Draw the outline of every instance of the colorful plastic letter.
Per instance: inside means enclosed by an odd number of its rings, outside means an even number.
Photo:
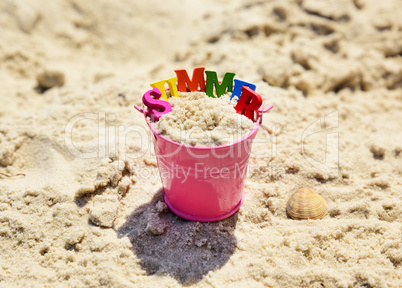
[[[253,121],[255,121],[255,111],[259,109],[261,107],[262,103],[262,99],[260,95],[246,86],[242,86],[242,93],[235,108],[238,114],[242,114]]]
[[[218,99],[220,97],[227,92],[232,92],[233,88],[233,79],[235,75],[235,73],[227,72],[224,76],[222,81],[220,85],[217,77],[217,73],[214,71],[204,71],[207,76],[206,90],[206,94],[210,97],[215,97],[213,93],[213,88],[215,84],[215,86]]]
[[[166,101],[158,100],[160,98],[162,94],[158,88],[154,88],[154,89],[147,91],[143,96],[142,100],[144,104],[145,105],[149,108],[148,111],[148,116],[150,116],[153,121],[157,121],[164,114],[166,114],[172,111],[171,105],[170,103]]]
[[[178,81],[177,82],[178,90],[181,92],[187,92],[187,85],[191,92],[198,91],[198,87],[200,87],[200,91],[205,91],[205,83],[204,72],[205,68],[203,67],[198,67],[193,69],[192,80],[190,80],[186,70],[185,69],[175,70],[174,70],[177,76]]]
[[[150,86],[154,88],[158,88],[162,95],[162,98],[166,100],[167,102],[167,97],[164,84],[166,83],[168,84],[171,96],[175,96],[176,97],[178,96],[178,92],[176,84],[177,80],[177,77],[176,77],[156,82],[150,84]]]
[[[234,86],[232,94],[230,100],[232,100],[235,96],[239,98],[242,92],[242,87],[245,86],[249,87],[253,90],[255,91],[256,87],[256,85],[252,84],[251,83],[236,79],[234,79]]]

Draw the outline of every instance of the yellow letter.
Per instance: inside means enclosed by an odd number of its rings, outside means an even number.
[[[177,80],[177,76],[173,78],[167,79],[152,83],[149,85],[153,88],[158,88],[162,95],[161,96],[163,99],[167,101],[167,97],[164,84],[166,83],[168,84],[171,96],[178,97],[178,90],[176,84]]]

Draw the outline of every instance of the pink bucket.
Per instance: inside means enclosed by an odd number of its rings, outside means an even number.
[[[227,218],[236,212],[242,204],[244,199],[244,182],[246,177],[249,157],[254,139],[262,122],[262,114],[270,110],[272,105],[262,110],[258,110],[256,124],[250,133],[238,141],[225,145],[210,147],[196,147],[185,145],[172,141],[158,133],[146,117],[144,110],[136,106],[134,107],[144,114],[147,123],[153,134],[153,142],[160,175],[164,190],[164,200],[173,213],[187,220],[203,222],[211,222]]]

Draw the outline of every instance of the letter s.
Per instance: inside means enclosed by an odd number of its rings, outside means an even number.
[[[171,105],[169,102],[161,100],[157,100],[161,97],[162,94],[158,88],[154,88],[154,89],[147,91],[143,96],[142,100],[144,104],[145,105],[149,108],[148,113],[152,120],[155,121],[159,120],[159,118],[163,115],[168,113],[172,111]]]

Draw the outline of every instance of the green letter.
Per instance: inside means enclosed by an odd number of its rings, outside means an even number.
[[[233,81],[235,74],[236,73],[226,72],[221,83],[220,85],[217,77],[217,73],[214,71],[205,71],[205,72],[207,76],[206,90],[206,94],[210,97],[215,97],[213,93],[213,88],[215,84],[216,91],[218,98],[220,97],[227,92],[232,92],[233,88]]]

